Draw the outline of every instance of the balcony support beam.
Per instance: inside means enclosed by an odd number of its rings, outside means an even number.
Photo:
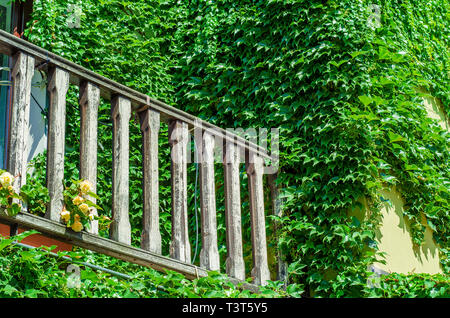
[[[98,118],[98,109],[100,101],[100,89],[91,83],[87,82],[83,82],[80,87],[80,98],[79,102],[80,106],[81,121],[80,138],[80,179],[87,180],[93,185],[91,192],[96,193],[97,185],[97,166]],[[93,234],[98,234],[98,221],[96,220],[91,221],[89,232]],[[88,199],[94,203],[96,203],[96,198],[88,196]],[[92,208],[91,214],[97,215],[97,210]]]
[[[159,195],[158,146],[158,137],[160,126],[160,113],[151,109],[147,109],[139,113],[143,142],[142,154],[143,156],[143,198],[144,202],[143,215],[143,226],[141,238],[141,247],[146,250],[154,253],[161,254],[161,235],[159,226]]]
[[[20,189],[26,183],[28,144],[27,139],[29,127],[30,105],[31,86],[34,69],[35,61],[33,57],[19,51],[13,58],[12,83],[12,107],[8,159],[7,169],[15,178],[13,186],[17,193]]]
[[[116,96],[112,99],[112,103],[111,115],[113,123],[113,165],[112,188],[112,215],[113,221],[110,227],[110,238],[116,241],[126,244],[131,244],[131,227],[129,219],[129,123],[131,115],[131,105],[130,100],[121,96]]]
[[[69,73],[66,71],[57,67],[53,67],[49,72],[48,90],[49,94],[49,117],[47,147],[47,187],[49,192],[50,200],[46,213],[46,217],[52,220],[56,221],[60,219],[60,213],[64,205],[64,199],[63,194],[64,186],[63,182],[64,178],[65,132],[66,108],[66,96],[69,85]]]

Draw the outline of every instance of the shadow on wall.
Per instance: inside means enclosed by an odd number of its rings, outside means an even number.
[[[396,189],[389,190],[384,190],[379,193],[383,203],[381,208],[382,222],[376,234],[378,245],[380,251],[386,253],[385,258],[386,264],[376,263],[376,267],[388,272],[394,272],[407,274],[411,272],[420,273],[427,273],[431,274],[442,273],[439,260],[439,253],[437,244],[433,241],[433,234],[431,229],[426,223],[425,215],[422,215],[422,225],[426,228],[423,243],[419,246],[413,244],[412,238],[410,232],[410,221],[403,216],[404,206],[404,202],[400,194]]]
[[[422,88],[418,88],[417,90],[422,96],[424,103],[424,107],[428,114],[428,117],[437,120],[440,126],[445,130],[450,131],[450,122],[449,118],[445,113],[444,108],[441,101],[437,98],[433,97],[428,91]]]
[[[390,190],[385,190],[378,192],[383,203],[381,209],[381,218],[380,226],[376,232],[376,238],[378,242],[379,251],[385,253],[385,258],[386,264],[376,263],[375,267],[383,271],[402,273],[406,274],[411,272],[420,273],[427,273],[431,274],[442,273],[439,260],[439,252],[438,247],[433,238],[433,233],[431,229],[427,224],[425,216],[421,215],[421,222],[425,229],[424,238],[423,242],[420,246],[414,245],[410,232],[410,221],[404,217],[404,202],[399,192],[395,188]],[[450,124],[448,118],[445,113],[443,106],[439,99],[433,97],[429,92],[422,88],[418,88],[417,91],[423,99],[423,104],[429,118],[435,119],[444,130],[450,131]],[[365,218],[364,211],[360,210],[349,213],[361,220]],[[363,204],[365,212],[367,210],[367,201],[364,199],[359,201]]]

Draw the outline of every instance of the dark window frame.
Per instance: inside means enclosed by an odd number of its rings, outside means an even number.
[[[23,35],[27,22],[31,19],[31,15],[33,8],[33,0],[27,0],[23,2],[21,1],[15,1],[12,6],[11,15],[11,33],[19,37],[24,38]],[[9,149],[10,139],[11,112],[11,89],[8,89],[7,105],[6,110],[6,132],[5,130],[6,139],[4,155],[4,159],[3,161],[5,168],[8,166]],[[12,62],[9,58],[9,66],[12,70]],[[11,74],[8,79],[11,81]]]
[[[14,2],[12,13],[12,24],[11,29],[14,34],[19,37],[23,38],[23,33],[25,29],[27,22],[31,19],[31,15],[33,8],[33,0],[27,0],[24,2]]]

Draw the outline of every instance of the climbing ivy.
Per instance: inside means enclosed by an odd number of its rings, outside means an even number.
[[[379,221],[380,189],[397,187],[406,201],[404,214],[411,222],[413,240],[416,245],[422,242],[425,228],[421,223],[421,213],[425,215],[441,251],[441,261],[444,271],[448,272],[449,204],[448,133],[427,116],[419,89],[424,88],[448,105],[448,10],[447,1],[432,1],[424,7],[420,1],[274,1],[242,2],[224,1],[220,3],[194,1],[185,7],[188,14],[174,36],[185,43],[178,53],[180,64],[175,75],[177,105],[219,125],[227,127],[280,127],[280,166],[279,185],[284,188],[284,203],[283,234],[278,239],[278,246],[287,256],[292,281],[306,283],[311,295],[358,295],[366,282],[366,268],[376,257],[375,229]],[[353,217],[347,212],[360,206],[362,196],[368,199],[369,209],[364,220]],[[379,5],[380,25],[372,22],[374,5]],[[430,30],[424,38],[414,23]]]
[[[301,289],[297,288],[291,292],[282,290],[279,283],[274,282],[264,287],[257,293],[242,289],[241,285],[233,285],[225,275],[215,272],[211,272],[208,277],[203,277],[192,280],[188,280],[181,274],[171,271],[167,271],[163,273],[85,250],[77,249],[71,252],[61,252],[51,255],[53,247],[37,248],[31,250],[15,244],[31,234],[37,234],[36,230],[22,233],[15,237],[7,238],[0,237],[0,298],[42,298],[46,297],[53,298],[169,298],[177,297],[182,298],[240,298],[285,297],[296,296],[301,293]],[[105,267],[129,278],[124,278],[115,276],[87,266],[82,263],[94,261],[97,266]],[[80,267],[79,277],[72,278],[69,265]]]
[[[282,225],[281,233],[269,244],[283,252],[289,265],[290,282],[305,286],[304,296],[367,296],[367,266],[379,258],[374,232],[380,221],[380,189],[396,187],[405,201],[404,215],[410,222],[414,244],[422,244],[425,227],[420,221],[423,214],[439,245],[442,270],[449,272],[449,177],[448,132],[427,116],[422,98],[430,95],[440,99],[445,112],[449,113],[449,5],[447,0],[432,0],[425,3],[419,0],[323,1],[316,0],[222,1],[127,1],[107,0],[78,2],[82,9],[80,28],[69,28],[67,6],[77,1],[37,0],[25,34],[30,41],[99,73],[222,127],[239,128],[280,128],[280,163],[278,183],[282,190],[284,216],[279,219]],[[108,213],[111,202],[111,139],[108,103],[102,102],[100,109],[99,204]],[[130,186],[132,199],[130,205],[134,245],[139,243],[141,212],[140,132],[137,124],[131,125]],[[78,179],[79,115],[77,105],[77,87],[69,91],[67,131],[66,179]],[[167,253],[170,234],[170,182],[167,137],[167,128],[163,127],[160,140],[161,211],[164,249]],[[219,237],[222,259],[224,255],[223,208],[218,209]],[[364,219],[353,216],[350,211],[361,207],[361,198],[367,198],[368,207]],[[193,207],[195,171],[192,166],[189,175],[189,206]],[[189,208],[191,245],[195,247],[195,210]],[[243,229],[249,229],[248,198],[243,194]],[[251,258],[250,244],[244,247],[249,270]],[[218,170],[218,198],[224,186]],[[245,230],[244,237],[247,243],[250,232]]]
[[[163,14],[164,10],[160,8],[157,1],[139,2],[131,2],[124,6],[120,1],[93,1],[89,2],[63,1],[35,1],[34,5],[33,18],[26,33],[29,40],[60,55],[130,87],[170,103],[171,90],[170,77],[168,73],[171,63],[165,51],[169,41],[164,31],[170,24],[170,18]],[[110,215],[112,200],[111,194],[112,174],[112,124],[110,118],[110,103],[102,99],[99,109],[98,152],[98,185],[99,204],[105,210],[99,214]],[[130,204],[133,244],[139,247],[142,215],[141,133],[137,122],[133,120],[130,126]],[[65,160],[65,180],[79,179],[80,114],[78,106],[79,88],[71,85],[67,97],[66,153]],[[170,217],[170,169],[167,127],[163,124],[160,134],[160,172],[161,198],[160,203],[164,252],[168,253],[170,238],[170,227],[167,221]],[[69,4],[75,5],[81,8],[81,28],[68,27],[72,13],[68,12]],[[39,179],[41,184],[45,184],[45,170],[41,169],[35,172],[33,178]],[[35,166],[45,167],[45,154],[35,158]],[[98,35],[99,28],[105,31]]]

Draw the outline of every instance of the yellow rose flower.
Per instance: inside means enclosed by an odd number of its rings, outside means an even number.
[[[71,227],[73,231],[74,230],[76,232],[80,232],[83,228],[83,226],[81,222],[77,221],[75,221],[72,225]]]
[[[74,198],[72,202],[73,202],[73,204],[78,206],[79,205],[84,202],[84,199],[82,197],[78,196]]]
[[[83,203],[78,206],[79,210],[85,214],[87,214],[89,210],[89,206],[85,203]]]
[[[82,181],[79,185],[80,190],[82,194],[87,194],[92,188],[92,184],[87,180],[83,180],[85,181]]]
[[[70,212],[64,209],[61,213],[61,219],[62,219],[67,223],[69,221],[70,217]]]
[[[1,186],[6,188],[8,187],[14,182],[14,178],[10,173],[6,172],[5,172],[1,175],[0,176],[0,184],[3,185]]]

